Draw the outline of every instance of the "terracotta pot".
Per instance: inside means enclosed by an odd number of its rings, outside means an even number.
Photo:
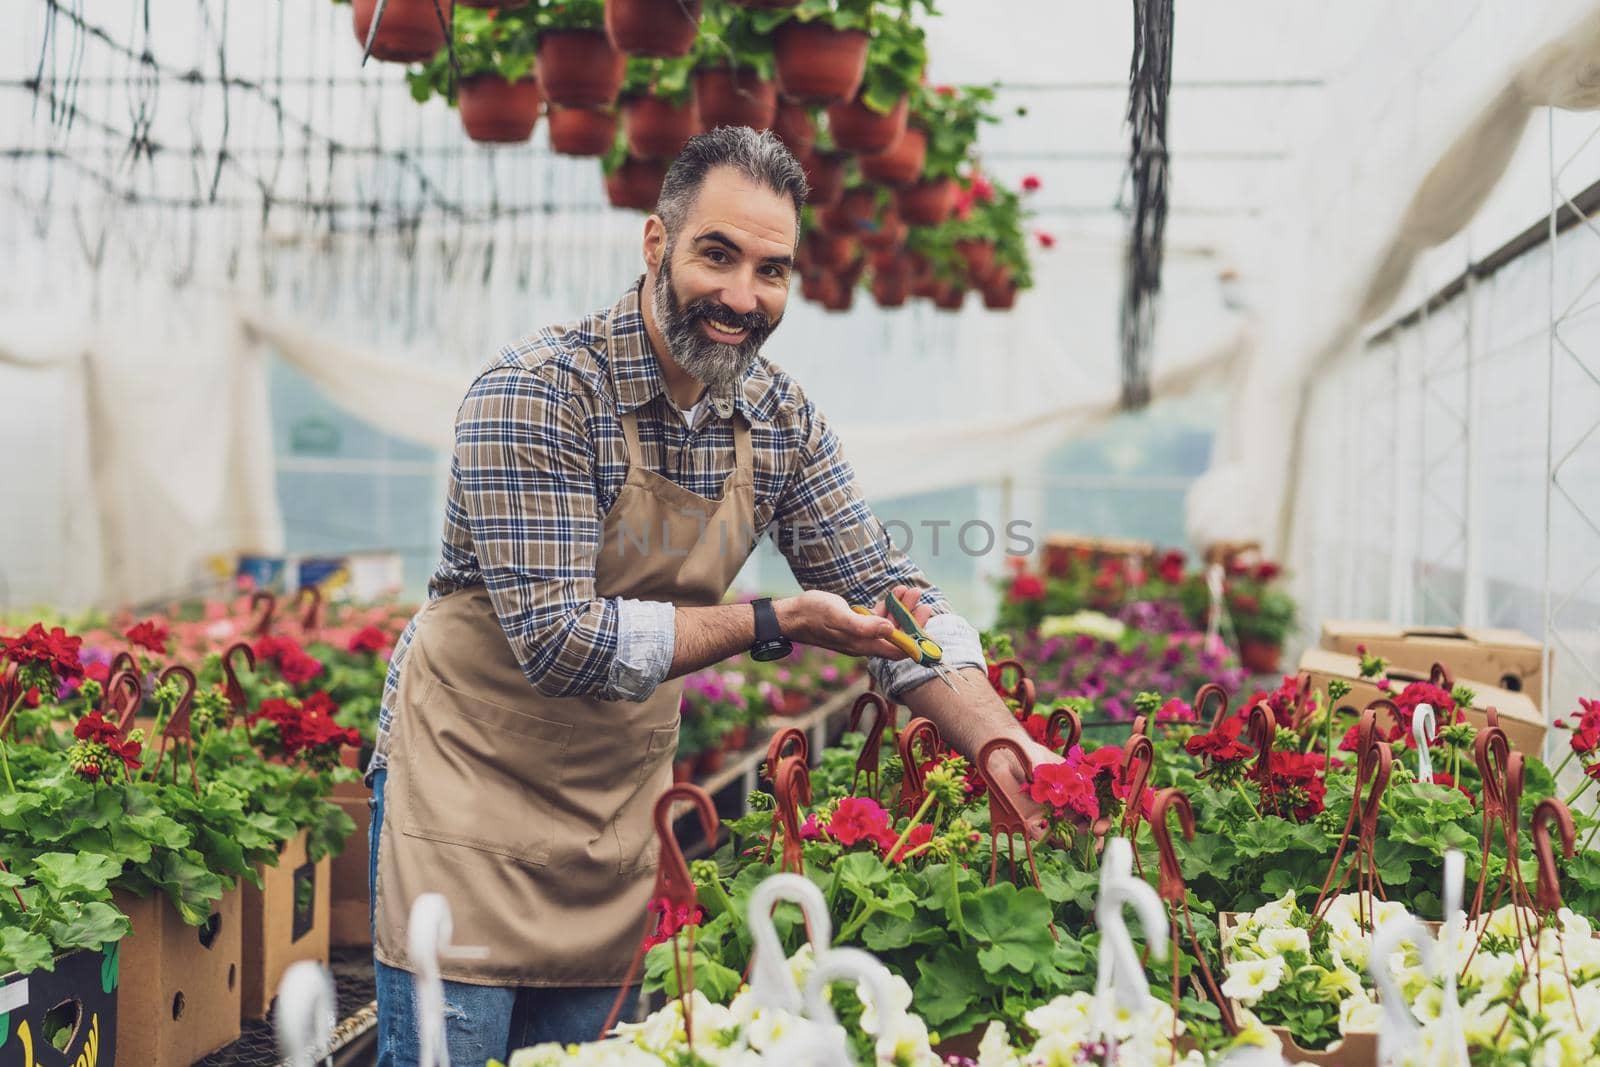
[[[860,238],[863,246],[871,250],[893,250],[902,246],[908,234],[908,227],[895,215],[891,214],[876,221],[875,227],[862,234]]]
[[[874,299],[880,308],[898,308],[905,304],[908,294],[908,286],[905,280],[891,275],[879,275],[874,277],[871,288]]]
[[[781,25],[774,36],[777,78],[780,91],[792,100],[824,105],[847,100],[855,95],[864,76],[869,35],[863,30],[838,30],[824,23],[790,20]]]
[[[611,174],[604,178],[608,198],[612,206],[649,212],[654,210],[666,172],[667,165],[664,161],[636,159],[630,156]]]
[[[852,237],[835,235],[814,231],[806,236],[811,245],[811,255],[815,263],[826,272],[843,269],[849,265],[855,254],[855,242]]]
[[[838,147],[864,155],[883,153],[893,148],[907,129],[907,100],[902,96],[891,111],[885,114],[869,108],[858,94],[850,100],[832,105],[828,108],[829,128]]]
[[[434,6],[434,0],[389,0],[378,28],[371,52],[372,57],[381,61],[401,63],[418,62],[430,59],[445,46],[445,29]],[[352,0],[353,26],[356,39],[364,48],[378,0]],[[448,19],[449,11],[447,5],[440,8]]]
[[[1263,638],[1243,637],[1240,643],[1240,658],[1245,669],[1256,674],[1274,674],[1279,673],[1282,647]]]
[[[955,243],[956,249],[965,262],[969,277],[975,280],[985,279],[994,268],[996,249],[995,241],[983,239],[962,239]]]
[[[741,724],[731,729],[725,737],[723,747],[726,752],[737,752],[742,750],[749,744],[750,726]]]
[[[799,160],[806,175],[810,191],[806,203],[815,208],[823,208],[835,204],[842,194],[846,165],[850,157],[847,153],[812,150],[799,156]]]
[[[908,281],[913,277],[907,257],[900,247],[888,247],[886,248],[869,248],[868,261],[876,277],[891,273],[903,277]]]
[[[836,279],[834,288],[824,296],[821,302],[824,309],[830,312],[847,312],[852,308],[855,290],[852,286],[848,286],[841,280]]]
[[[899,214],[910,225],[924,226],[937,225],[947,220],[953,211],[957,192],[957,185],[953,179],[943,178],[931,180],[923,180],[896,189],[896,201]]]
[[[604,17],[607,36],[618,50],[629,55],[652,57],[679,57],[687,54],[697,36],[701,13],[701,0],[605,0]]]
[[[674,784],[681,784],[693,780],[695,762],[692,757],[684,760],[675,760],[672,766]]]
[[[463,125],[472,140],[485,143],[514,143],[528,141],[539,117],[540,95],[537,80],[530,74],[513,83],[494,72],[463,78],[458,86],[458,108]]]
[[[916,181],[920,177],[926,158],[927,136],[925,131],[915,126],[908,126],[903,135],[889,150],[875,155],[863,156],[859,161],[862,174],[867,180],[886,185],[897,186],[906,185]]]
[[[547,128],[552,148],[559,154],[582,157],[597,157],[605,155],[614,144],[618,119],[615,111],[551,106],[547,112]]]
[[[844,210],[842,204],[836,203],[824,208],[819,208],[816,212],[816,220],[822,231],[830,235],[848,237],[855,237],[858,233],[858,225],[854,216]]]
[[[805,105],[786,100],[779,100],[772,129],[796,157],[802,158],[811,152],[815,144],[817,133],[815,121]]]
[[[656,96],[640,95],[625,98],[621,106],[623,126],[631,154],[644,159],[671,159],[676,157],[690,137],[698,131],[699,123],[692,99],[680,105]]]
[[[694,765],[696,773],[701,776],[715,774],[724,767],[724,753],[721,748],[705,750],[696,756]]]
[[[910,285],[910,291],[913,297],[932,300],[936,299],[943,290],[941,283],[931,278],[914,278]]]
[[[865,274],[867,264],[865,256],[856,256],[846,267],[834,272],[836,276],[847,289],[856,287]]]
[[[963,286],[952,283],[941,283],[934,298],[935,306],[942,310],[959,310],[963,306],[966,294],[966,290]]]
[[[857,228],[863,230],[873,227],[877,213],[876,189],[865,186],[856,186],[845,191],[840,200],[839,209],[857,224]]]
[[[790,717],[800,715],[810,710],[811,702],[804,692],[794,690],[779,693],[775,701],[775,713],[781,716]]]
[[[1014,307],[1018,288],[1015,282],[1008,277],[998,280],[991,277],[991,281],[983,287],[982,292],[984,307],[993,310],[1008,310]]]
[[[536,57],[536,72],[546,101],[559,106],[596,108],[612,106],[623,82],[626,58],[612,46],[604,33],[597,30],[550,30],[540,36]]]
[[[708,130],[720,127],[749,127],[757,131],[772,128],[777,112],[777,92],[774,83],[759,78],[753,71],[716,67],[697,70],[694,75],[695,99],[702,128]]]
[[[811,301],[820,303],[833,279],[828,271],[818,270],[802,274],[801,281],[801,293],[803,298]]]

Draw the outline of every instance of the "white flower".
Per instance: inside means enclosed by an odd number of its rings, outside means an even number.
[[[1065,616],[1058,615],[1045,617],[1040,621],[1039,636],[1048,638],[1083,634],[1111,641],[1121,640],[1127,630],[1124,623],[1097,612],[1084,610]]]
[[[879,1034],[879,1014],[869,986],[864,982],[857,982],[856,993],[862,1005],[861,1027],[868,1034],[875,1035]],[[912,1004],[913,992],[908,983],[900,976],[890,974],[888,986],[895,1015],[907,1012]]]
[[[1093,996],[1089,993],[1079,992],[1064,996],[1059,996],[1044,1004],[1027,1012],[1024,1016],[1024,1021],[1029,1029],[1042,1036],[1049,1034],[1061,1035],[1069,1038],[1075,1043],[1087,1032]]]
[[[1253,1004],[1266,994],[1279,987],[1285,972],[1286,962],[1279,956],[1256,960],[1238,960],[1228,964],[1227,977],[1220,990],[1223,994],[1247,1005]]]
[[[1479,951],[1465,969],[1467,977],[1481,986],[1486,993],[1496,996],[1506,994],[1513,981],[1513,975],[1520,965],[1514,954]]]
[[[1318,982],[1318,991],[1332,999],[1341,1000],[1351,996],[1365,996],[1360,974],[1340,966],[1336,963],[1334,968],[1323,973]]]
[[[812,971],[815,965],[815,961],[811,943],[808,941],[799,948],[794,955],[789,958],[789,968],[797,989],[804,989]]]
[[[1381,1019],[1381,1010],[1375,1002],[1363,996],[1350,998],[1341,1004],[1339,1026],[1341,1035],[1376,1031]]]
[[[875,1046],[877,1063],[897,1067],[920,1067],[925,1064],[938,1065],[939,1059],[931,1051],[927,1026],[919,1016],[912,1014],[900,1014],[888,1032],[878,1036]]]
[[[1507,1006],[1496,999],[1495,995],[1480,993],[1463,1003],[1460,1017],[1463,1033],[1470,1046],[1493,1048],[1504,1046],[1510,1034],[1503,1035],[1497,1044],[1496,1037],[1500,1032],[1507,1014]]]
[[[1245,925],[1255,930],[1262,930],[1290,926],[1297,907],[1294,891],[1288,891],[1279,900],[1268,902],[1246,916]]]
[[[1011,1047],[1006,1027],[1003,1022],[991,1021],[986,1029],[978,1047],[977,1067],[1018,1067],[1019,1061]]]
[[[1310,953],[1309,933],[1304,929],[1295,926],[1264,930],[1258,940],[1258,946],[1264,953],[1282,956],[1291,952]]]

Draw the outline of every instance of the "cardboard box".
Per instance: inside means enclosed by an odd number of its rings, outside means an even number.
[[[0,978],[0,1048],[0,1064],[22,1067],[109,1067],[116,1062],[117,1013],[120,946],[115,941],[97,950],[79,949],[55,958],[53,971],[35,971],[25,976],[14,973]],[[71,1034],[63,1049],[58,1050],[47,1036],[65,1026]]]
[[[121,982],[115,1032],[118,1065],[189,1065],[239,1038],[240,1031],[241,894],[236,888],[223,896],[203,926],[188,926],[162,893],[141,899],[119,890],[113,900],[132,920],[132,933],[121,942],[119,971],[132,980]]]
[[[1442,663],[1453,677],[1482,679],[1500,688],[1526,695],[1537,707],[1542,709],[1543,645],[1517,630],[1438,627],[1407,627],[1380,621],[1333,620],[1323,623],[1321,647],[1355,656],[1359,645],[1399,668],[1426,673],[1434,662]]]
[[[1046,574],[1061,575],[1069,569],[1069,560],[1075,556],[1087,558],[1096,566],[1109,557],[1123,560],[1131,558],[1140,561],[1147,561],[1154,555],[1155,547],[1152,542],[1128,539],[1091,537],[1067,533],[1051,533],[1045,539],[1042,552],[1043,564]]]
[[[1525,694],[1499,688],[1467,676],[1452,679],[1474,690],[1475,705],[1465,710],[1467,721],[1480,729],[1486,724],[1486,709],[1492,707],[1498,710],[1500,724],[1514,748],[1528,755],[1542,757],[1546,726],[1543,715]],[[1340,704],[1357,713],[1375,699],[1390,696],[1377,688],[1374,680],[1360,677],[1360,662],[1357,656],[1317,648],[1305,650],[1299,662],[1299,674],[1310,676],[1313,689],[1325,689],[1329,680],[1339,677],[1351,685],[1351,692]],[[1401,686],[1412,681],[1428,679],[1428,670],[1409,670],[1391,666],[1387,676]]]
[[[242,970],[240,1011],[245,1019],[265,1019],[284,971],[298,960],[313,960],[326,964],[329,958],[330,860],[327,856],[315,863],[308,862],[305,830],[286,842],[276,867],[262,867],[263,889],[242,885]]]
[[[360,782],[336,784],[332,799],[356,824],[356,829],[347,840],[343,851],[331,860],[330,944],[334,947],[365,947],[371,944],[369,873],[370,790]]]

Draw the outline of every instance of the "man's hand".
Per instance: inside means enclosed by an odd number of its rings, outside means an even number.
[[[809,590],[797,596],[774,601],[774,607],[781,632],[793,641],[818,646],[849,655],[904,659],[906,655],[887,638],[894,628],[886,616],[886,609],[881,604],[874,615],[858,615],[839,595],[819,590]]]

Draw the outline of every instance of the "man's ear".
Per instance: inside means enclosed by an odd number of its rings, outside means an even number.
[[[658,274],[666,247],[666,236],[664,223],[658,215],[652,214],[647,218],[644,229],[643,250],[644,260],[649,272]]]

